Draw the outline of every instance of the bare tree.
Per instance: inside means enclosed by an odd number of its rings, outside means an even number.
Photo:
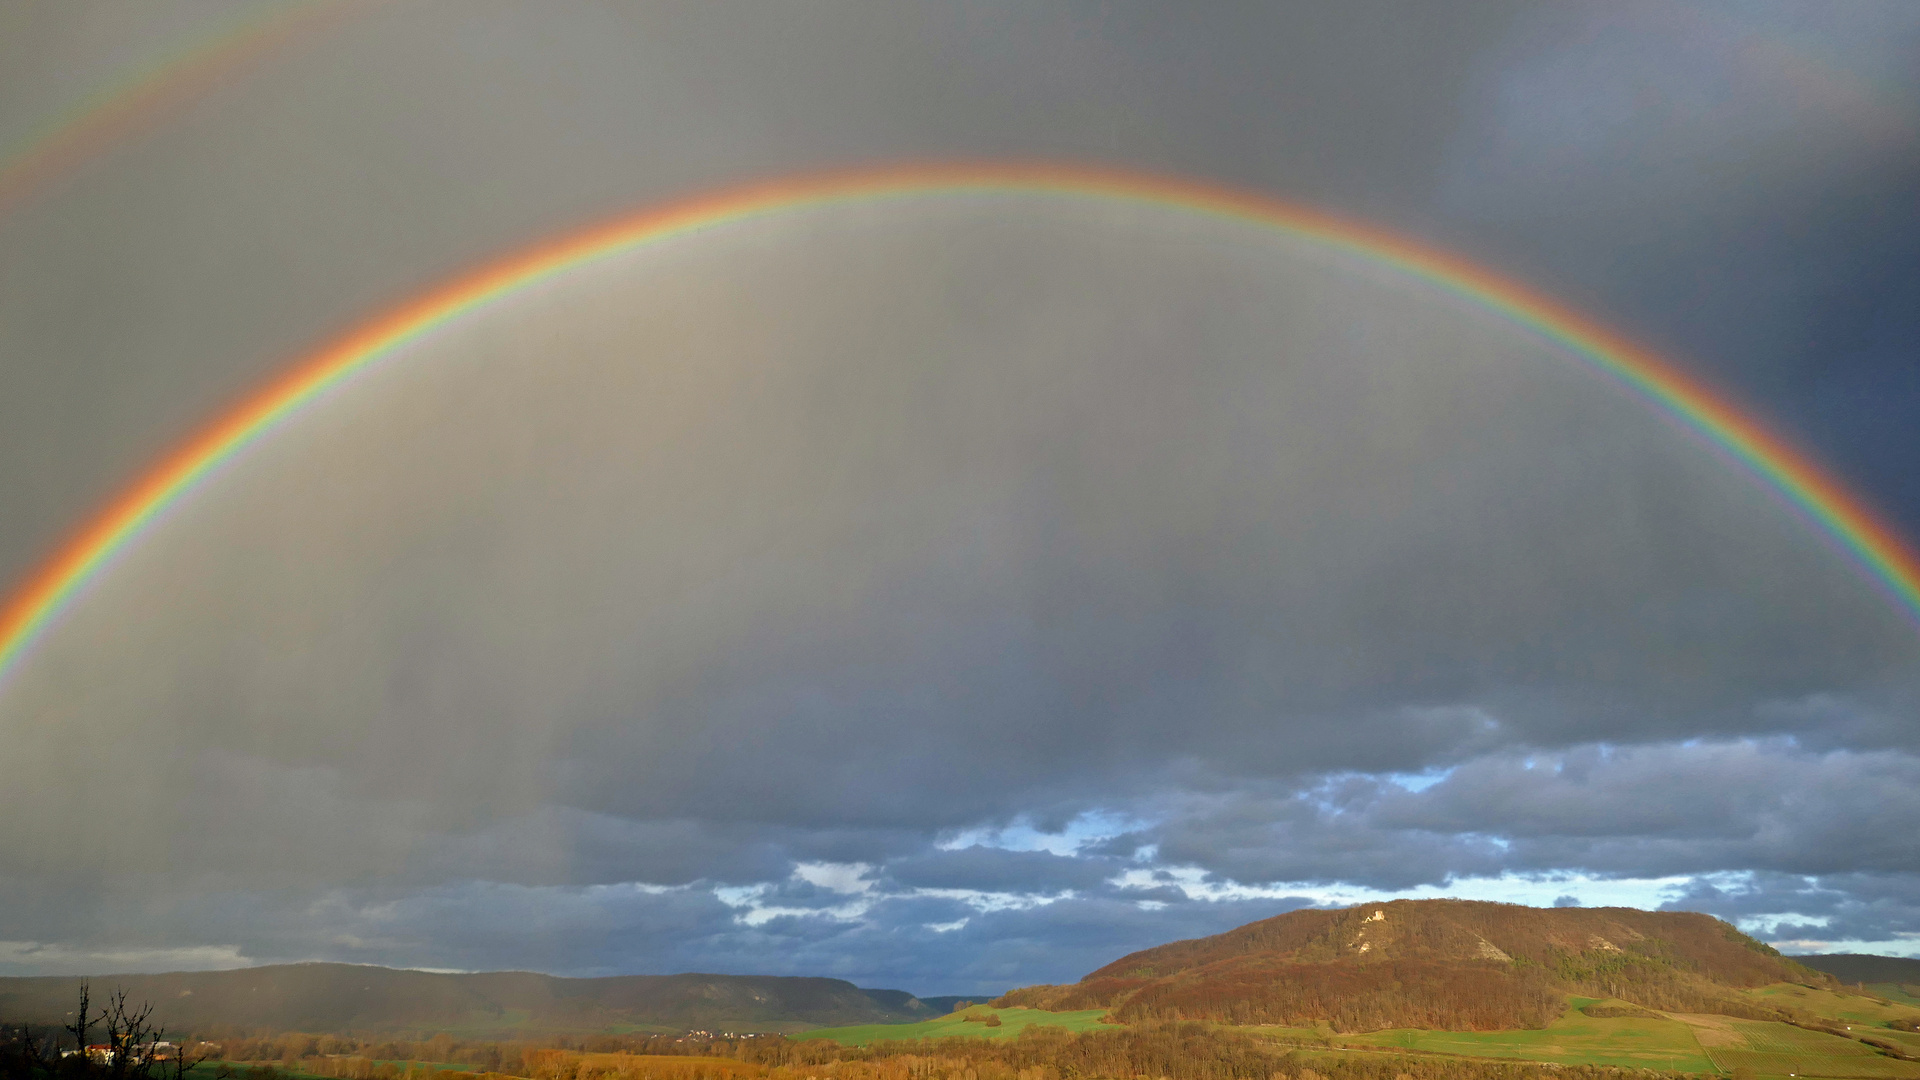
[[[84,1065],[87,1057],[88,1037],[90,1030],[99,1020],[90,1013],[90,985],[83,980],[79,989],[79,1006],[73,1022],[64,1028],[75,1037],[75,1048]]]
[[[150,1021],[154,1007],[151,1002],[129,1007],[127,991],[117,987],[110,995],[101,1019],[107,1034],[108,1048],[106,1070],[109,1080],[150,1080],[155,1060],[155,1045],[164,1031],[151,1026]]]
[[[180,1047],[163,1061],[159,1049],[165,1031],[152,1023],[154,1008],[151,1003],[130,1004],[127,991],[117,987],[106,999],[105,1007],[95,1013],[89,983],[81,982],[77,1009],[62,1030],[74,1039],[74,1050],[61,1053],[57,1042],[36,1038],[29,1027],[4,1040],[4,1054],[0,1054],[0,1079],[65,1077],[74,1080],[186,1080],[186,1072],[200,1062]],[[95,1028],[103,1030],[104,1043],[89,1043]]]

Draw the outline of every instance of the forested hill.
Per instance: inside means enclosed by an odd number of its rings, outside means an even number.
[[[749,1031],[796,1030],[813,1026],[914,1021],[938,1014],[903,991],[864,990],[842,980],[824,978],[700,975],[564,978],[525,972],[448,974],[344,964],[308,963],[227,971],[92,977],[96,1004],[103,991],[123,986],[132,1000],[153,1002],[156,1021],[173,1031],[297,1031],[310,1032],[439,1031],[494,1035],[539,1031],[603,1031],[610,1027],[672,1031],[697,1028]],[[73,1009],[80,978],[71,977],[0,977],[0,1022],[53,1022]]]
[[[1833,975],[1844,983],[1920,985],[1920,959],[1859,954],[1826,954],[1795,957],[1805,966]]]
[[[1614,908],[1539,908],[1471,901],[1425,900],[1369,904],[1341,910],[1298,910],[1207,938],[1181,941],[1128,955],[1068,986],[1024,988],[999,999],[1002,1004],[1061,1009],[1109,1008],[1120,1020],[1203,1019],[1242,1023],[1303,1024],[1326,1020],[1341,1031],[1401,1027],[1484,1030],[1542,1026],[1564,1009],[1568,991],[1621,1000],[1648,1008],[1772,1018],[1765,1009],[1734,991],[1779,982],[1831,984],[1831,977],[1800,965],[1715,918],[1703,914]]]

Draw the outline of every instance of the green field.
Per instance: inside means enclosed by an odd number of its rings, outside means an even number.
[[[1263,1037],[1287,1045],[1310,1047],[1333,1047],[1341,1037],[1333,1033],[1331,1027],[1324,1024],[1314,1027],[1274,1025],[1250,1025],[1237,1027],[1236,1030]]]
[[[1574,997],[1567,1012],[1544,1030],[1476,1033],[1400,1029],[1334,1038],[1335,1044],[1547,1062],[1642,1067],[1684,1072],[1728,1073],[1743,1067],[1762,1077],[1825,1077],[1870,1080],[1920,1080],[1920,1063],[1891,1058],[1853,1039],[1778,1023],[1708,1015],[1595,1018],[1578,1011],[1593,1000]],[[1888,1021],[1920,1018],[1920,1010],[1896,1000],[1790,984],[1778,984],[1744,992],[1754,1002],[1813,1016],[1862,1036],[1897,1045],[1920,1057],[1920,1034],[1888,1029]],[[1305,1044],[1327,1036],[1307,1028],[1281,1033],[1282,1040]]]
[[[1900,1004],[1920,1007],[1920,987],[1912,984],[1887,983],[1867,984],[1866,990]]]
[[[1916,1057],[1920,1057],[1920,1033],[1882,1029],[1864,1033],[1869,1037],[1891,1043],[1905,1048],[1905,1052]]]
[[[1894,999],[1884,1001],[1854,993],[1817,989],[1796,984],[1775,984],[1743,992],[1746,996],[1760,1003],[1802,1011],[1843,1024],[1882,1027],[1889,1021],[1899,1019],[1920,1019],[1920,1009]]]
[[[1745,1046],[1708,1046],[1707,1053],[1718,1068],[1728,1071],[1745,1066],[1758,1074],[1807,1077],[1920,1078],[1920,1064],[1884,1057],[1865,1045],[1840,1037],[1775,1023],[1755,1021],[1729,1021],[1731,1028],[1741,1036]]]
[[[1000,1026],[990,1027],[980,1022],[968,1022],[958,1013],[932,1020],[908,1024],[876,1024],[814,1029],[790,1037],[796,1039],[829,1038],[846,1045],[865,1045],[878,1041],[962,1037],[1008,1038],[1032,1027],[1051,1026],[1076,1031],[1087,1031],[1113,1026],[1100,1023],[1105,1011],[1100,1009],[1068,1012],[1053,1012],[1024,1008],[990,1009],[976,1007],[968,1012],[983,1014],[990,1012],[997,1014],[1002,1022]]]
[[[1740,1067],[1767,1078],[1816,1077],[1868,1080],[1920,1080],[1920,1064],[1887,1057],[1852,1039],[1773,1022],[1743,1020],[1711,1015],[1594,1018],[1578,1011],[1593,1000],[1575,997],[1569,1010],[1545,1029],[1478,1033],[1399,1029],[1333,1038],[1349,1046],[1528,1060],[1571,1065],[1608,1065],[1696,1073],[1729,1074]],[[1857,995],[1783,984],[1747,992],[1757,1002],[1790,1008],[1850,1027],[1856,1033],[1920,1050],[1920,1035],[1888,1030],[1885,1022],[1915,1015],[1913,1008]],[[1310,1029],[1300,1029],[1291,1041],[1305,1042]]]
[[[297,1068],[292,1071],[286,1070],[282,1063],[247,1063],[210,1060],[196,1064],[186,1072],[189,1080],[217,1080],[219,1067],[226,1064],[238,1080],[245,1080],[249,1071],[255,1068],[270,1067],[277,1075],[295,1080],[330,1080]]]
[[[1630,1017],[1592,1018],[1578,1011],[1580,1006],[1595,1003],[1593,999],[1575,997],[1569,1010],[1545,1029],[1490,1032],[1455,1032],[1418,1029],[1395,1029],[1337,1038],[1349,1046],[1400,1049],[1480,1057],[1520,1059],[1571,1065],[1603,1065],[1697,1073],[1715,1071],[1687,1024],[1677,1020]]]

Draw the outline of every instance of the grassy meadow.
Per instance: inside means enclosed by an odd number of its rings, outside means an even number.
[[[1864,988],[1871,993],[1899,1004],[1920,1007],[1920,985],[1893,983],[1877,983],[1868,985]]]
[[[830,1039],[845,1045],[861,1046],[879,1041],[933,1039],[954,1037],[1009,1038],[1031,1027],[1050,1026],[1075,1031],[1087,1031],[1116,1027],[1100,1022],[1105,1011],[1100,1009],[1064,1012],[1022,1008],[993,1009],[983,1006],[976,1007],[935,1019],[908,1024],[873,1024],[834,1028],[818,1028],[789,1037],[799,1040]],[[997,1015],[1002,1023],[990,1027],[982,1021],[987,1015]]]
[[[1838,992],[1793,984],[1777,984],[1744,992],[1746,996],[1759,1003],[1806,1012],[1845,1025],[1883,1027],[1890,1021],[1920,1017],[1920,1008],[1892,999],[1882,1000],[1856,993]]]
[[[1673,1019],[1638,1017],[1591,1017],[1579,1011],[1580,1007],[1597,1003],[1595,999],[1573,998],[1570,1009],[1544,1029],[1485,1032],[1457,1032],[1414,1029],[1396,1029],[1335,1038],[1349,1046],[1536,1061],[1568,1065],[1599,1065],[1698,1073],[1716,1071],[1687,1023]]]
[[[1774,1022],[1743,1020],[1717,1015],[1674,1014],[1653,1016],[1592,1017],[1579,1010],[1586,1005],[1623,1005],[1573,996],[1567,1011],[1544,1029],[1477,1032],[1396,1029],[1340,1036],[1324,1028],[1249,1027],[1241,1030],[1305,1047],[1393,1050],[1574,1065],[1594,1065],[1727,1075],[1741,1069],[1761,1078],[1816,1077],[1867,1080],[1920,1080],[1920,1061],[1900,1061],[1854,1039]],[[1757,1003],[1785,1007],[1821,1018],[1858,1037],[1871,1037],[1920,1058],[1920,1034],[1889,1029],[1888,1021],[1920,1018],[1920,1010],[1899,1001],[1780,983],[1746,992]]]
[[[1743,1068],[1761,1076],[1851,1077],[1887,1080],[1894,1078],[1920,1078],[1920,1063],[1902,1061],[1877,1054],[1872,1048],[1846,1038],[1770,1022],[1735,1020],[1725,1016],[1686,1016],[1715,1067],[1726,1073]]]

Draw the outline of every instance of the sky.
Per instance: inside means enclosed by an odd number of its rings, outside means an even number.
[[[453,970],[827,975],[933,995],[1073,980],[1129,951],[1305,907],[1409,895],[1709,911],[1790,952],[1920,953],[1920,623],[1796,508],[1694,430],[1533,330],[1373,258],[1187,208],[1062,193],[925,191],[778,210],[617,253],[445,322],[296,412],[167,509],[75,597],[0,681],[0,975],[182,970],[319,959]],[[1040,3],[388,3],[77,5],[0,4],[0,578],[12,592],[165,455],[322,344],[475,267],[634,210],[799,173],[923,161],[1070,163],[1216,183],[1343,215],[1481,265],[1651,347],[1822,465],[1905,537],[1920,537],[1920,10],[1907,3]]]

